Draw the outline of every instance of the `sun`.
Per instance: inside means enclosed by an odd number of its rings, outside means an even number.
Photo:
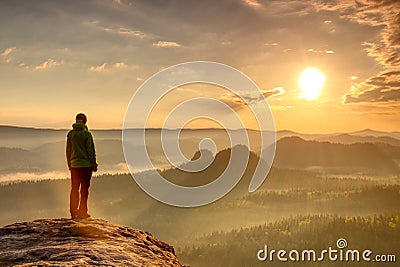
[[[311,101],[312,100],[316,100],[320,95],[325,82],[326,77],[324,73],[317,69],[312,67],[310,67],[303,70],[300,75],[299,78],[298,82],[300,87],[302,91],[300,95],[300,97]]]

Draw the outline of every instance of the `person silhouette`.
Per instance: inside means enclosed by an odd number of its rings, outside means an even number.
[[[96,158],[95,148],[92,136],[86,125],[87,119],[86,115],[82,113],[76,114],[76,122],[71,126],[74,128],[67,133],[66,155],[68,167],[71,173],[70,209],[71,219],[82,219],[89,218],[90,216],[87,205],[89,189],[92,173],[97,171],[98,164]]]

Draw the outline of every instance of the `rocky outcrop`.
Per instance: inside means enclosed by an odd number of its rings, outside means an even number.
[[[68,219],[43,219],[30,222],[17,223],[0,228],[0,266],[182,266],[179,262],[172,246],[158,240],[149,233],[128,227],[111,223],[101,219],[72,220]]]

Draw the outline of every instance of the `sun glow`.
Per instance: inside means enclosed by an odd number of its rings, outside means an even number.
[[[321,71],[315,68],[309,67],[302,71],[302,73],[300,74],[298,82],[300,87],[302,91],[300,95],[300,97],[311,101],[316,99],[320,96],[322,88],[323,88],[326,77]]]

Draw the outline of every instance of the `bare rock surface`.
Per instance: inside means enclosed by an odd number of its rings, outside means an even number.
[[[182,266],[179,262],[172,246],[158,240],[149,233],[125,226],[114,224],[101,219],[74,220],[61,218],[62,219],[42,219],[29,222],[17,223],[0,228],[0,266]]]

